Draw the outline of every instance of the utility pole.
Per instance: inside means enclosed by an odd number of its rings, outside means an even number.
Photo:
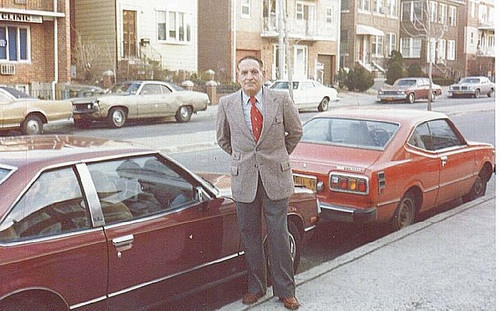
[[[284,20],[285,16],[284,11],[285,11],[284,6],[284,0],[278,0],[277,4],[278,26],[279,39],[278,50],[278,72],[279,74],[277,78],[280,79],[284,79],[285,65],[285,56],[284,37],[285,33],[284,24]]]

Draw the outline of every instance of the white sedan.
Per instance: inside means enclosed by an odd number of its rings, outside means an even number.
[[[293,86],[292,97],[296,106],[300,110],[314,108],[321,112],[322,111],[327,111],[329,107],[330,102],[339,100],[337,90],[333,88],[327,87],[314,80],[294,80],[292,83]],[[285,80],[277,80],[269,87],[272,89],[287,91],[289,90],[289,81]]]

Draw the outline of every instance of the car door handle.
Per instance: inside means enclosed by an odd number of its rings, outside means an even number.
[[[134,236],[132,235],[127,235],[125,236],[120,237],[113,239],[112,238],[112,242],[118,252],[118,256],[121,257],[121,251],[124,251],[132,248],[132,245],[134,240]]]
[[[441,162],[442,166],[445,166],[447,162],[448,158],[447,156],[442,156],[441,158]]]

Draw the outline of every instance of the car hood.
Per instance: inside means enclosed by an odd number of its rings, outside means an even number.
[[[331,170],[342,171],[349,173],[365,173],[366,169],[370,167],[382,155],[383,151],[330,145],[324,144],[317,144],[300,142],[291,155],[291,161],[292,169],[298,171],[305,171],[318,174],[328,174]]]
[[[403,90],[414,88],[412,87],[407,87],[391,86],[385,86],[381,88],[381,91],[405,91]]]

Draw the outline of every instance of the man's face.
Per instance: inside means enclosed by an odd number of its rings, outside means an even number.
[[[246,59],[241,61],[238,67],[238,81],[245,93],[249,96],[255,96],[260,90],[264,82],[264,74],[260,67],[258,62],[252,59]]]

